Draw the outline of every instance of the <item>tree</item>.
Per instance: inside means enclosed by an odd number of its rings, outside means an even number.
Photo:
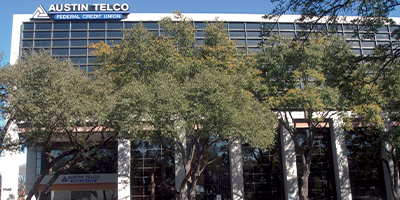
[[[346,104],[347,103],[340,93],[338,85],[335,78],[338,72],[336,70],[342,66],[347,66],[354,57],[345,41],[338,38],[327,38],[316,34],[305,41],[286,39],[279,36],[273,36],[267,41],[262,53],[257,54],[259,66],[264,87],[257,91],[257,95],[260,100],[270,105],[277,115],[280,123],[288,132],[294,143],[297,156],[298,167],[300,176],[299,186],[300,196],[300,200],[308,199],[308,184],[310,173],[310,169],[312,162],[312,156],[315,146],[314,142],[318,133],[325,127],[328,119],[342,111],[349,109]],[[299,121],[296,121],[296,112],[301,114],[308,126],[308,130],[306,133],[298,127]]]
[[[119,137],[118,129],[113,120],[114,103],[113,86],[109,80],[101,77],[95,79],[86,75],[80,70],[75,68],[69,61],[53,58],[45,52],[36,53],[32,51],[30,54],[26,54],[13,65],[9,65],[0,69],[0,76],[3,98],[7,105],[3,106],[4,112],[12,123],[17,123],[20,139],[27,148],[40,147],[46,155],[49,162],[47,166],[43,168],[33,187],[29,192],[27,200],[31,198],[37,190],[39,184],[52,168],[57,163],[65,158],[70,158],[55,173],[51,181],[47,183],[39,199],[43,199],[50,190],[52,184],[64,170],[90,157],[96,150],[113,142]],[[62,143],[62,152],[56,156],[51,154],[51,149],[56,145]]]
[[[24,165],[20,165],[19,168],[18,185],[18,192],[19,196],[23,196],[25,193],[26,174],[26,164],[22,164]]]
[[[226,151],[228,146],[234,141],[238,141],[261,147],[267,147],[272,144],[275,132],[276,119],[267,106],[258,102],[247,90],[255,85],[253,79],[258,72],[255,68],[254,56],[239,52],[234,41],[229,41],[223,23],[218,21],[210,22],[205,30],[205,45],[197,48],[195,44],[193,21],[175,11],[175,19],[167,18],[162,19],[160,25],[165,29],[165,35],[157,36],[149,32],[140,24],[124,33],[128,36],[112,48],[103,43],[93,45],[95,55],[102,64],[98,73],[111,75],[120,92],[117,109],[121,114],[120,123],[125,131],[127,137],[133,136],[157,143],[168,149],[156,157],[155,162],[164,157],[161,168],[162,174],[161,186],[162,190],[172,193],[176,198],[183,199],[184,188],[187,184],[189,191],[189,199],[196,199],[196,184],[205,168],[220,158],[210,155],[211,149]],[[182,161],[185,172],[185,177],[181,183],[181,189],[176,189],[166,184],[165,177],[165,167],[168,156],[171,152]],[[152,189],[152,199],[156,198],[154,177],[150,186]]]

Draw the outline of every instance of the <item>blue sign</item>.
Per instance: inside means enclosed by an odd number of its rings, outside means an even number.
[[[90,20],[97,19],[95,20],[104,19],[104,20],[111,19],[121,19],[123,18],[123,14],[115,13],[72,13],[68,14],[55,14],[54,17],[55,20]]]

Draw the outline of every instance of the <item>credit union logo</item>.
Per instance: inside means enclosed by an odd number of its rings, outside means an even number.
[[[95,4],[91,5],[87,4],[51,4],[48,13],[41,4],[33,15],[32,19],[42,19],[65,20],[96,20],[123,19],[125,15],[129,13],[129,9],[130,9],[129,5],[125,3],[121,4],[115,3],[117,4]]]

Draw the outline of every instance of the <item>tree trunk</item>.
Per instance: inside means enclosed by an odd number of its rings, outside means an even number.
[[[310,167],[311,161],[310,163],[311,158],[307,158],[312,156],[307,154],[300,157],[302,157],[301,165],[302,169],[301,183],[299,186],[299,194],[300,200],[308,200],[308,184],[310,172]]]
[[[399,179],[399,171],[398,162],[397,160],[393,160],[394,165],[393,166],[393,176],[392,191],[393,195],[396,200],[400,200],[400,196]]]
[[[197,177],[193,177],[199,172],[195,172],[193,175],[192,179],[192,183],[189,191],[189,200],[196,200],[196,187],[198,179]]]

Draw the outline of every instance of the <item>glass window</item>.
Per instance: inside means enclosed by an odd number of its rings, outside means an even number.
[[[24,23],[24,30],[34,30],[34,24],[32,23]]]
[[[69,45],[69,41],[67,40],[53,40],[53,46],[57,46],[55,47],[62,46],[68,46]]]
[[[123,27],[123,23],[121,22],[107,22],[107,29],[122,29]]]
[[[229,29],[245,29],[245,25],[242,21],[241,23],[235,22],[230,22],[229,25]]]
[[[295,37],[295,32],[285,32],[281,31],[280,34],[281,35],[284,37],[288,37],[293,38]]]
[[[70,24],[68,22],[66,23],[54,23],[54,28],[55,30],[64,29],[69,29],[70,28]]]
[[[107,44],[111,46],[118,44],[122,41],[118,39],[114,40],[107,40]]]
[[[71,25],[71,29],[87,29],[87,24],[85,21],[84,23],[72,22]]]
[[[52,55],[68,55],[68,49],[57,49],[53,48],[52,51]]]
[[[22,41],[22,47],[33,47],[33,41],[31,40],[24,40],[26,41]]]
[[[72,31],[71,33],[71,37],[74,38],[83,37],[87,37],[87,32],[85,31]]]
[[[87,49],[85,48],[81,48],[79,49],[70,49],[70,55],[86,55],[87,53]]]
[[[252,32],[248,31],[247,33],[247,37],[260,37],[261,33],[260,31],[255,32],[255,31]]]
[[[53,38],[69,38],[69,32],[65,31],[61,32],[53,32]]]
[[[348,39],[358,39],[358,35],[356,35],[353,33],[345,33],[345,37]]]
[[[230,37],[245,37],[245,32],[243,31],[230,31],[229,34]]]
[[[388,40],[389,38],[389,34],[377,33],[376,35],[376,39],[384,39]]]
[[[87,40],[71,40],[71,46],[87,46]]]
[[[36,30],[53,29],[52,28],[52,24],[50,23],[36,23]]]
[[[195,22],[195,26],[197,26],[197,29],[205,29],[207,25],[206,23],[202,22]]]
[[[327,30],[326,24],[314,24],[313,30],[318,30],[316,31],[323,30]]]
[[[90,22],[89,23],[89,29],[105,29],[105,23]]]
[[[340,31],[344,30],[343,29],[341,24],[335,24],[337,25],[333,24],[328,24],[328,26],[329,30]]]
[[[49,31],[41,32],[35,31],[35,38],[51,38],[51,32]]]
[[[24,40],[26,38],[33,38],[33,32],[23,32],[23,36]]]
[[[196,31],[195,36],[196,37],[204,37],[204,32],[202,31]]]
[[[357,30],[357,25],[347,24],[342,25],[344,26],[344,30],[351,31]]]
[[[302,30],[310,30],[310,24],[306,23],[296,23],[296,30],[299,30],[297,31]],[[283,24],[280,24],[280,29],[283,29],[281,25]]]
[[[263,50],[261,48],[255,47],[251,47],[253,48],[249,48],[249,52],[252,53],[260,52]]]
[[[361,55],[361,50],[359,49],[351,49],[352,52],[356,55]]]
[[[98,37],[105,37],[105,32],[103,31],[89,31],[89,38]]]
[[[280,23],[279,25],[279,29],[282,30],[294,30],[294,24],[292,23]]]
[[[390,47],[390,42],[388,41],[377,41],[377,45],[389,45]]]
[[[278,30],[278,24],[276,23],[264,23],[263,25],[265,30]]]
[[[130,29],[134,27],[134,25],[138,24],[138,22],[125,22],[125,29]]]
[[[88,59],[88,63],[90,63],[95,62],[93,61],[97,58],[93,56],[89,56]]]
[[[252,39],[253,40],[247,40],[247,44],[253,46],[257,46],[263,41],[260,39],[256,40]]]
[[[384,26],[377,28],[377,31],[380,32],[387,32],[388,31],[388,27],[387,26]]]
[[[150,29],[158,29],[158,25],[157,22],[145,22],[143,23],[142,23],[145,28]]]
[[[107,31],[107,37],[115,37],[122,38],[123,36],[123,35],[122,31]]]
[[[203,46],[205,44],[205,40],[203,39],[196,39],[196,45],[201,46]]]
[[[248,22],[247,24],[246,22],[246,29],[256,29],[260,30],[262,28],[261,23],[252,23]]]
[[[375,47],[375,41],[362,41],[362,46],[365,47]]]
[[[70,58],[73,63],[78,64],[86,64],[86,57],[72,57]]]
[[[35,40],[34,44],[36,48],[37,47],[48,47],[52,46],[50,44],[50,40]]]
[[[246,45],[246,40],[236,40],[236,44],[239,45]]]
[[[99,39],[93,39],[89,40],[89,43],[94,43],[94,44],[102,42],[104,42],[104,38],[103,40]]]
[[[351,46],[352,47],[360,47],[360,42],[358,41],[347,41]]]

